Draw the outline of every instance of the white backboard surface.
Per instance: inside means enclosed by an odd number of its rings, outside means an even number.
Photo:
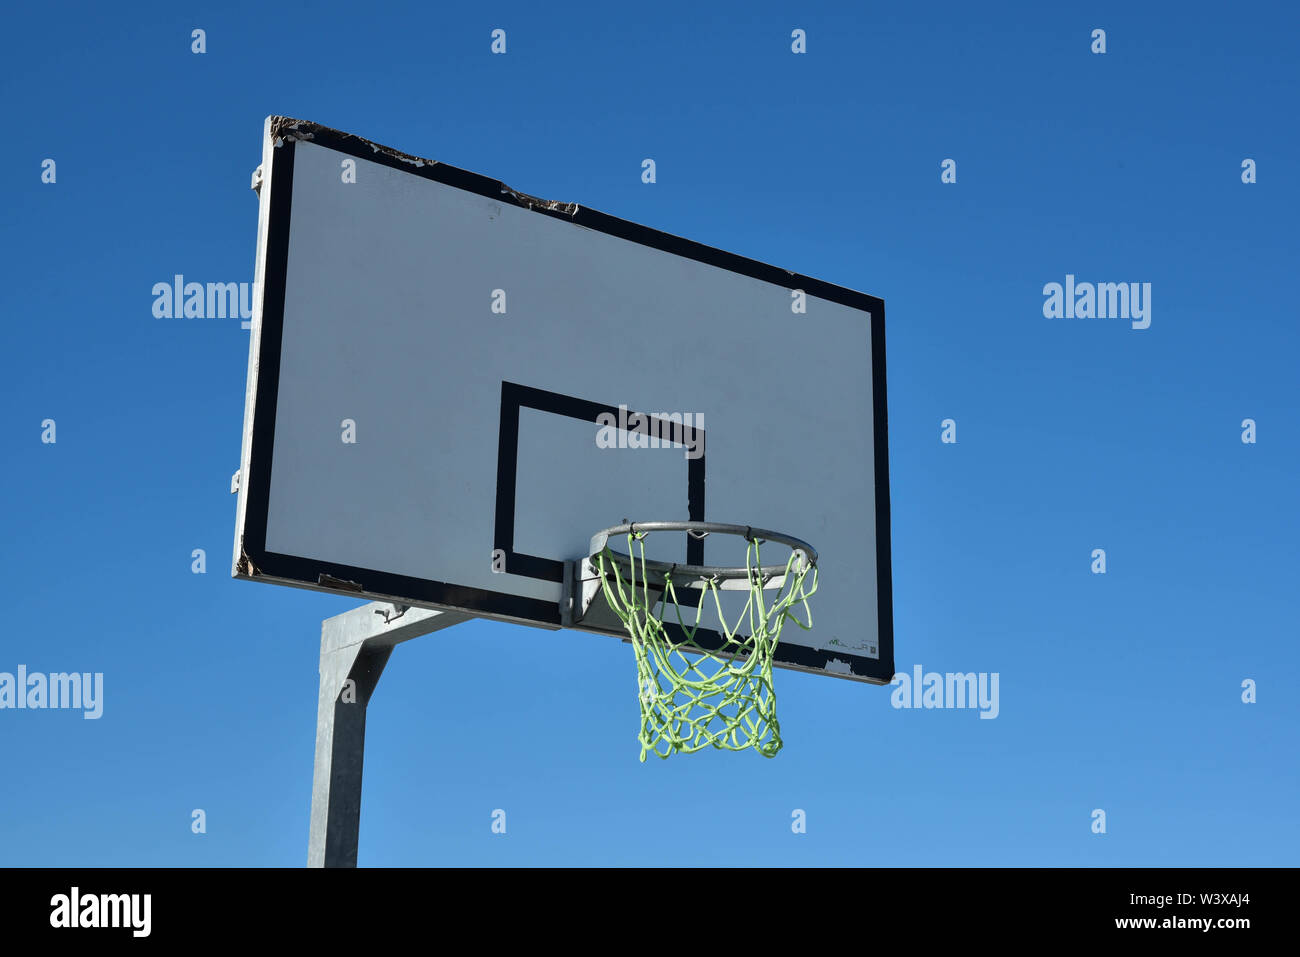
[[[313,123],[268,118],[262,177],[257,276],[235,556],[235,576],[439,607],[550,628],[558,627],[563,563],[582,557],[594,532],[624,521],[695,519],[771,528],[809,541],[819,552],[820,582],[812,602],[813,630],[786,627],[777,653],[783,666],[882,683],[893,676],[883,309],[881,300],[571,205],[536,200],[476,174],[402,154]],[[690,414],[704,432],[699,447],[601,448],[597,414]],[[744,541],[711,537],[689,557],[712,564],[743,564]],[[653,536],[651,556],[686,561],[686,537]],[[341,174],[348,159],[355,161],[355,183]],[[804,293],[807,311],[795,311],[796,289]]]

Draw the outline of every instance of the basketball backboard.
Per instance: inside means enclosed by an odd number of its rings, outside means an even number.
[[[307,122],[272,116],[267,120],[261,174],[257,275],[240,476],[234,575],[550,628],[561,627],[565,564],[585,557],[593,533],[622,522],[706,520],[774,529],[810,542],[821,556],[811,631],[786,628],[776,655],[780,666],[886,684],[893,672],[883,301],[578,206],[535,199],[494,180]],[[682,537],[655,542],[663,560],[734,565],[727,542]]]

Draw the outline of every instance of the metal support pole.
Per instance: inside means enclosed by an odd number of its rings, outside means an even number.
[[[472,619],[473,615],[373,602],[322,622],[317,728],[308,861],[308,867],[356,867],[357,860],[366,714],[368,703],[395,645]]]

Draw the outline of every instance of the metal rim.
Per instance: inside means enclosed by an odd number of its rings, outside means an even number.
[[[685,532],[695,538],[703,538],[715,533],[743,537],[747,542],[755,540],[776,542],[804,555],[810,568],[815,567],[818,559],[816,550],[807,542],[786,534],[756,527],[712,522],[684,521],[660,521],[627,523],[604,529],[591,538],[589,554],[593,557],[604,551],[611,536],[640,532],[677,531]],[[645,570],[664,575],[682,575],[709,580],[748,580],[752,570],[744,566],[716,566],[675,563],[645,559],[644,566]],[[764,581],[786,574],[787,563],[759,566],[758,573]],[[611,555],[616,563],[631,567],[633,560],[631,556],[610,548]]]

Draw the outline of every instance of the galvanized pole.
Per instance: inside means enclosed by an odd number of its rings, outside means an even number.
[[[368,703],[395,645],[472,619],[473,615],[374,602],[322,622],[317,730],[308,861],[308,867],[355,867],[357,862],[366,716]]]

